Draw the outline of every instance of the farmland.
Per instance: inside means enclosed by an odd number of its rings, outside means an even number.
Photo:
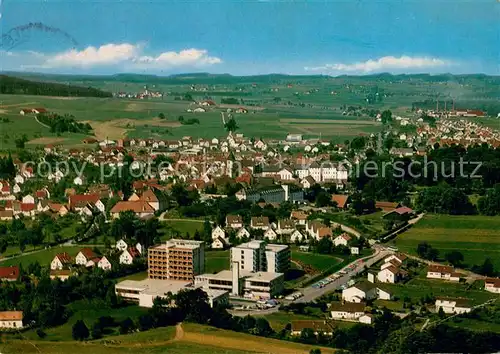
[[[395,241],[396,246],[402,251],[416,254],[417,245],[422,242],[426,242],[440,251],[440,257],[442,257],[448,252],[455,250],[460,251],[464,256],[464,262],[469,265],[481,265],[488,256],[494,264],[496,269],[500,269],[500,217],[476,216],[427,215],[408,231],[400,235]]]

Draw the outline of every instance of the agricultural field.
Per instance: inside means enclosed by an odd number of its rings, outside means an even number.
[[[440,251],[440,257],[444,257],[446,253],[454,250],[459,251],[464,255],[466,265],[481,265],[488,256],[491,259],[496,269],[500,269],[500,217],[476,216],[464,216],[432,215],[428,214],[414,226],[400,235],[394,240],[396,247],[402,251],[412,254],[416,254],[417,245],[422,242],[426,242]]]
[[[315,347],[296,343],[254,336],[195,324],[185,323],[179,326],[154,329],[147,331],[124,335],[106,337],[105,339],[82,342],[70,341],[71,337],[59,342],[29,338],[4,340],[0,345],[0,351],[5,354],[24,353],[62,354],[70,353],[79,354],[89,353],[98,354],[137,354],[172,353],[176,354],[207,353],[224,354],[272,353],[297,354],[302,353],[306,354]],[[322,353],[334,353],[332,348],[320,348]]]

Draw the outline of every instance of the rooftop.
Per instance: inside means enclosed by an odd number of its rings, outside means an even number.
[[[278,252],[289,249],[289,247],[288,245],[274,244],[270,244],[266,245],[266,251],[269,250],[269,251]]]
[[[154,295],[155,294],[165,294],[169,292],[174,294],[187,287],[191,284],[190,282],[173,280],[146,279],[145,279],[140,281],[130,280],[125,280],[116,284],[116,289],[131,290],[139,291]]]
[[[191,249],[195,249],[203,246],[204,242],[202,241],[187,240],[177,239],[170,239],[165,243],[151,247],[154,249],[162,249],[173,248],[177,247],[178,248]]]

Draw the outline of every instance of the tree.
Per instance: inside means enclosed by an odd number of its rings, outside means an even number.
[[[392,112],[389,110],[384,110],[381,115],[381,119],[383,124],[390,124],[392,121]]]
[[[91,329],[91,333],[92,339],[98,339],[102,338],[103,334],[103,330],[100,325],[99,323],[95,323],[92,327]]]
[[[445,313],[442,307],[439,307],[438,314],[439,318],[441,318],[442,319],[446,317]]]
[[[310,328],[303,328],[300,335],[300,341],[304,343],[311,344],[315,343],[316,339],[316,336],[314,330]]]
[[[445,254],[445,259],[454,266],[456,267],[460,266],[463,261],[464,261],[464,257],[462,253],[458,251],[454,250]]]
[[[320,240],[317,244],[316,248],[316,252],[322,254],[331,254],[333,249],[333,243],[330,238],[326,237],[324,237],[320,239]]]
[[[486,258],[483,264],[480,268],[479,272],[483,275],[489,276],[493,276],[495,272],[493,263],[492,262],[490,258]]]
[[[239,129],[235,120],[234,117],[231,117],[224,125],[226,131],[230,132],[234,132],[238,129]]]
[[[331,201],[331,197],[330,194],[325,191],[321,190],[316,196],[315,201],[316,207],[324,207],[329,205]]]
[[[120,325],[119,330],[120,334],[125,334],[129,333],[135,329],[135,325],[131,318],[129,317],[128,317],[120,323]]]
[[[138,327],[140,331],[145,331],[151,329],[154,325],[154,321],[153,317],[149,314],[144,314],[146,315],[141,315],[138,320]]]
[[[310,350],[310,354],[321,354],[321,350],[317,348],[318,349],[312,349]]]
[[[163,119],[165,119],[166,118],[164,112],[163,114],[162,112],[158,114],[158,118]]]
[[[254,329],[252,332],[257,335],[266,337],[272,334],[274,332],[273,331],[269,323],[265,318],[261,317],[258,317],[256,321]]]
[[[86,325],[83,320],[77,320],[75,324],[72,327],[72,336],[74,340],[78,340],[81,341],[87,339],[89,336],[89,331]]]

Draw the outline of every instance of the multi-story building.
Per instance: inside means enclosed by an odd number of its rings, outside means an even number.
[[[284,273],[285,271],[289,269],[290,261],[290,251],[289,246],[285,245],[271,244],[266,245],[264,241],[254,240],[235,247],[231,248],[231,263],[233,267],[236,263],[241,271],[258,272]]]
[[[204,263],[205,259],[204,250],[204,242],[200,241],[196,241],[175,239],[172,239],[163,244],[151,247],[148,251],[148,275],[150,279],[164,279],[188,281],[193,281],[195,276],[204,272]]]
[[[266,246],[265,251],[267,268],[267,272],[278,273],[285,273],[289,269],[291,256],[290,249],[288,245],[270,244]]]
[[[237,262],[240,269],[251,272],[256,272],[266,269],[266,246],[264,241],[256,240],[244,243],[230,249],[231,257],[231,264]]]

